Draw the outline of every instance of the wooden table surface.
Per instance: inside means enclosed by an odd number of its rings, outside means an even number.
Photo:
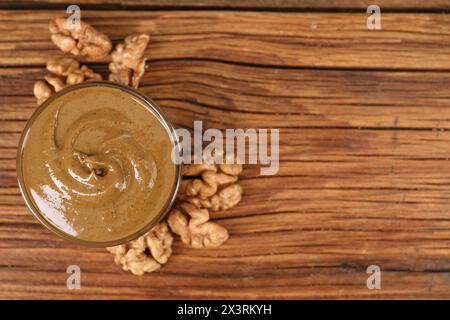
[[[280,128],[280,170],[276,176],[260,176],[258,167],[246,166],[243,176],[244,197],[239,206],[214,216],[232,235],[221,249],[201,250],[189,249],[176,240],[170,262],[156,273],[138,277],[122,272],[105,250],[83,248],[66,242],[49,233],[28,212],[20,195],[16,181],[15,156],[20,133],[36,106],[32,91],[33,83],[45,75],[45,61],[61,54],[50,41],[47,26],[49,19],[66,14],[63,1],[53,0],[43,5],[30,1],[3,1],[0,10],[0,298],[62,299],[83,298],[146,298],[450,298],[450,15],[450,1],[381,0],[382,30],[368,31],[366,25],[368,1],[349,0],[341,1],[309,0],[181,1],[136,0],[131,2],[113,0],[79,1],[83,19],[107,34],[116,42],[133,32],[151,33],[151,43],[147,51],[148,67],[140,89],[158,102],[176,125],[192,128],[194,120],[203,120],[206,128]],[[82,273],[80,290],[66,290],[66,267],[73,264],[79,265]],[[381,290],[368,290],[366,268],[374,263],[382,269]],[[91,64],[97,71],[107,72],[104,61]]]

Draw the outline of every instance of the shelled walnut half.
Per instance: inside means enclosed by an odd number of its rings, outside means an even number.
[[[193,164],[184,166],[184,176],[192,177],[201,175],[199,178],[191,179],[184,179],[180,185],[179,199],[193,204],[198,207],[210,209],[214,211],[230,209],[239,203],[242,197],[242,188],[237,182],[238,176],[242,171],[242,164],[222,164],[218,165],[210,164]]]
[[[104,33],[100,32],[86,22],[80,21],[79,27],[68,25],[68,19],[64,18],[56,18],[58,19],[51,20],[49,24],[49,28],[51,35],[51,39],[56,46],[62,51],[66,53],[70,53],[77,56],[86,56],[94,58],[99,58],[104,57],[112,50],[112,44],[109,38]]]
[[[176,207],[169,213],[168,223],[172,231],[181,237],[182,242],[194,248],[200,248],[217,247],[223,244],[229,237],[228,231],[225,228],[214,222],[209,221],[209,213],[207,209],[202,209],[188,202],[183,202]]]
[[[121,265],[124,271],[129,271],[134,274],[140,276],[147,272],[152,272],[158,270],[161,266],[167,262],[172,253],[172,246],[173,238],[166,223],[165,222],[161,222],[150,231],[150,232],[127,244],[107,248],[107,250],[115,255],[114,259],[115,263]]]
[[[79,62],[69,57],[64,57],[60,58],[52,59],[46,64],[47,70],[51,73],[45,77],[45,81],[37,81],[34,86],[34,94],[37,99],[38,104],[40,104],[50,97],[54,93],[59,91],[69,85],[77,84],[89,80],[101,80],[102,78],[100,74],[94,72],[85,65],[80,66]]]
[[[109,72],[110,70],[109,80],[137,88],[140,80],[145,70],[146,57],[144,57],[144,52],[148,44],[150,37],[146,34],[137,34],[126,37],[123,43],[118,44],[111,55],[112,61],[109,65]]]

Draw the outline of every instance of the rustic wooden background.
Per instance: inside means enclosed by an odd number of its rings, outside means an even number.
[[[59,239],[40,226],[26,209],[18,190],[15,169],[16,148],[21,130],[36,107],[32,92],[33,81],[44,77],[46,59],[60,54],[50,41],[47,26],[49,19],[66,14],[64,1],[53,0],[46,3],[10,0],[0,3],[0,298],[152,298],[450,298],[450,15],[450,1],[378,0],[382,10],[382,31],[367,31],[365,10],[372,1],[281,0],[207,1],[126,1],[110,0],[78,1],[82,9],[82,17],[116,41],[134,32],[148,32],[152,37],[147,54],[150,58],[141,90],[158,102],[176,125],[191,127],[194,119],[204,120],[207,127],[280,128],[281,167],[277,176],[260,176],[258,167],[246,167],[242,181],[245,194],[240,206],[214,216],[230,230],[231,238],[221,249],[194,251],[176,241],[172,258],[159,272],[139,277],[122,272],[105,250],[81,248]],[[75,263],[82,268],[82,289],[66,290],[66,267]],[[382,268],[382,290],[368,290],[366,268],[373,263]],[[107,64],[96,62],[92,67],[104,72]]]

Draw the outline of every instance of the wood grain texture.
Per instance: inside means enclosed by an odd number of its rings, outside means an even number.
[[[280,128],[280,172],[275,176],[260,176],[258,166],[247,166],[243,175],[244,196],[240,205],[230,210],[216,213],[213,217],[230,230],[231,239],[219,250],[193,250],[176,241],[172,258],[160,271],[143,277],[136,277],[123,272],[112,262],[112,256],[103,250],[80,248],[56,238],[37,223],[27,211],[18,191],[15,173],[15,154],[20,132],[35,108],[35,101],[31,94],[34,81],[43,77],[45,59],[58,54],[48,39],[46,25],[49,18],[60,15],[59,11],[0,11],[0,188],[0,298],[129,298],[450,298],[450,164],[449,160],[450,116],[448,32],[450,21],[444,14],[387,14],[381,33],[364,31],[364,15],[344,13],[312,13],[189,11],[90,11],[85,13],[87,19],[117,40],[132,32],[150,32],[153,41],[146,54],[151,58],[140,89],[158,102],[176,125],[191,128],[194,120],[204,120],[204,127],[229,128]],[[377,263],[382,269],[382,291],[366,289],[366,266]],[[66,290],[66,270],[71,263],[82,268],[82,290]],[[92,67],[105,74],[107,65],[97,62]]]
[[[216,8],[221,9],[233,9],[237,10],[248,9],[290,10],[294,9],[305,10],[364,10],[370,5],[374,4],[374,1],[364,0],[241,0],[237,1],[223,0],[116,0],[80,0],[75,2],[82,7],[111,9],[148,8],[186,8],[201,9],[205,8],[212,9]],[[437,11],[450,9],[450,3],[445,0],[429,0],[425,1],[413,0],[377,0],[376,4],[384,10],[414,10],[418,11],[429,10]],[[19,7],[42,7],[49,8],[62,7],[67,7],[67,1],[61,0],[47,0],[43,5],[43,1],[37,0],[3,0],[0,6]]]
[[[399,13],[383,14],[382,31],[367,31],[365,13],[294,13],[211,11],[91,11],[83,10],[83,18],[117,41],[132,32],[149,32],[152,37],[152,45],[147,52],[151,60],[184,59],[204,59],[260,66],[281,66],[285,68],[318,68],[397,69],[450,70],[450,16],[439,14],[405,14]],[[14,11],[0,11],[0,64],[4,66],[19,66],[42,65],[49,58],[61,54],[49,40],[48,20],[58,16],[64,16],[65,11],[33,10]]]

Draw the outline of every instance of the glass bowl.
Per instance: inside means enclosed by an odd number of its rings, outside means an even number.
[[[155,102],[138,91],[130,87],[107,81],[90,81],[81,84],[73,85],[62,90],[53,95],[39,106],[28,121],[23,131],[19,142],[17,154],[17,177],[20,191],[25,202],[28,208],[41,224],[55,234],[63,238],[82,245],[97,247],[108,247],[123,244],[136,239],[150,230],[165,217],[173,205],[180,184],[182,171],[181,164],[175,164],[175,179],[170,194],[163,208],[159,214],[147,224],[139,230],[121,238],[109,241],[94,241],[78,238],[66,232],[50,221],[45,216],[35,204],[25,185],[23,167],[23,156],[26,145],[28,135],[32,127],[34,122],[42,111],[54,101],[69,93],[82,88],[93,87],[106,87],[118,89],[131,95],[149,109],[162,125],[168,133],[173,148],[179,148],[177,143],[178,138],[174,127]]]

